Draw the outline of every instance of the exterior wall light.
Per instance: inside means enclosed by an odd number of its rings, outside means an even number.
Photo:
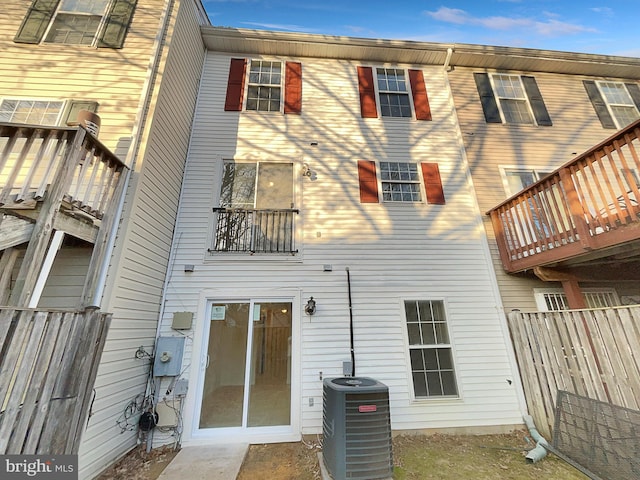
[[[304,310],[307,315],[314,315],[316,311],[316,303],[312,296],[310,298],[305,306]]]

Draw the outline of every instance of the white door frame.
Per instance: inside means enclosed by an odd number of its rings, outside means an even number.
[[[301,348],[301,291],[296,289],[245,289],[241,290],[205,290],[200,292],[194,332],[193,348],[189,370],[189,385],[184,412],[184,421],[183,446],[236,442],[251,443],[268,443],[297,441],[301,440]],[[219,302],[237,302],[244,301],[251,304],[261,302],[290,301],[292,306],[291,373],[291,425],[280,427],[254,427],[246,428],[242,427],[199,429],[199,419],[204,383],[204,373],[207,361],[209,325],[207,315],[212,301]]]

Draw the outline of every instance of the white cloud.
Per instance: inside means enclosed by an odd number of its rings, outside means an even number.
[[[525,29],[546,36],[556,36],[588,32],[596,32],[597,30],[593,28],[552,19],[541,21],[523,17],[516,18],[503,16],[475,17],[463,10],[459,9],[453,9],[446,7],[441,7],[436,11],[429,11],[423,12],[435,20],[460,25],[469,25],[478,26],[493,30],[506,30]]]

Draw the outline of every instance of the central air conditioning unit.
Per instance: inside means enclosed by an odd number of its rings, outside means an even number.
[[[334,480],[370,480],[391,478],[393,474],[392,441],[390,419],[388,387],[374,379],[363,377],[345,377],[323,380],[323,441],[322,454],[325,466]]]

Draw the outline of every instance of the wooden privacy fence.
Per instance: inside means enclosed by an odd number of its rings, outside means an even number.
[[[92,391],[111,316],[95,310],[75,311],[46,311],[0,307],[0,454],[77,454],[92,397]]]
[[[533,417],[539,430],[549,436],[555,423],[554,410],[558,390],[563,390],[597,400],[640,411],[640,305],[602,309],[525,313],[514,311],[509,314],[509,325],[527,401],[529,412]]]

